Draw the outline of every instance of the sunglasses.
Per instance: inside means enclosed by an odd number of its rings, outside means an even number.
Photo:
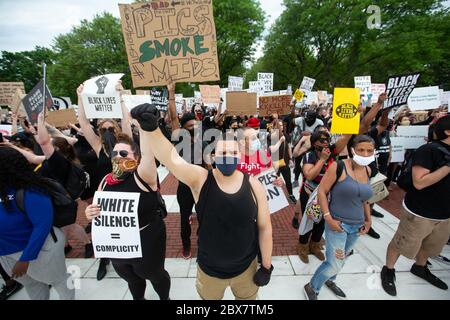
[[[121,156],[119,157],[126,158],[129,154],[133,154],[135,153],[131,153],[126,150],[122,150],[118,151],[113,151],[111,154],[112,158],[117,157],[119,155]]]
[[[107,130],[108,131],[112,133],[115,133],[115,131],[114,127],[110,127],[108,128],[102,128],[100,129],[100,133],[104,134]]]

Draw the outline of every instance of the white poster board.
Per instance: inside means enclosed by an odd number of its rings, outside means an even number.
[[[403,137],[391,137],[392,154],[391,163],[403,163],[404,161],[405,152],[405,148],[404,146],[405,142]]]
[[[371,86],[371,90],[372,96],[371,101],[374,103],[378,102],[378,99],[380,95],[386,92],[386,85],[384,84],[380,84],[372,83]]]
[[[441,104],[441,98],[439,88],[438,86],[432,86],[434,87],[429,87],[415,88],[412,92],[408,99],[408,106],[411,111],[428,110],[437,109]]]
[[[450,104],[450,91],[448,91],[440,90],[440,93],[441,105],[445,105],[449,106]]]
[[[274,75],[273,73],[258,73],[258,80],[263,88],[264,93],[265,92],[269,92],[273,91],[273,87]]]
[[[12,125],[0,125],[0,133],[4,136],[11,136],[12,130]],[[2,142],[1,140],[0,142]]]
[[[356,76],[358,77],[354,77],[355,87],[360,89],[360,94],[363,95],[367,96],[368,95],[371,93],[371,84],[372,86],[371,80],[371,76]]]
[[[423,145],[427,143],[426,139],[428,135],[429,126],[397,126],[397,135],[404,138],[404,142],[403,144],[405,149],[416,149]]]
[[[231,91],[241,91],[243,90],[243,86],[244,80],[242,77],[229,76],[228,79],[228,90]]]
[[[263,172],[256,177],[263,185],[266,189],[266,193],[269,205],[270,214],[273,214],[286,207],[289,206],[288,200],[287,199],[282,188],[276,186],[272,184],[278,177],[276,174],[274,169],[270,169]]]
[[[307,94],[312,91],[313,88],[316,81],[315,79],[311,78],[305,76],[301,84],[300,89]]]
[[[152,100],[150,95],[123,95],[122,97],[127,108],[127,109],[131,111],[134,108],[139,105],[147,103],[150,104],[152,103]]]
[[[112,258],[121,259],[142,258],[142,252],[138,214],[138,210],[140,193],[118,192],[104,192],[96,191],[94,198],[93,203],[101,205],[101,215],[92,221],[92,240],[94,251],[95,258]]]
[[[82,97],[85,112],[88,119],[122,119],[122,113],[119,93],[116,90],[117,83],[125,74],[108,74],[93,78],[85,82]]]

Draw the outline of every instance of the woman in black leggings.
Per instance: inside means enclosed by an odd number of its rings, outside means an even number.
[[[159,212],[159,207],[157,197],[157,175],[155,159],[147,141],[140,141],[143,150],[141,158],[139,148],[128,136],[119,137],[112,153],[112,161],[113,171],[105,177],[100,185],[99,190],[114,192],[125,192],[140,193],[140,199],[138,209],[138,216],[142,249],[142,258],[126,259],[111,259],[112,264],[118,275],[127,282],[134,300],[145,300],[146,280],[150,280],[161,300],[169,300],[170,276],[164,267],[166,246],[166,228],[162,217]],[[86,208],[86,217],[91,220],[100,215],[100,206],[95,203]]]

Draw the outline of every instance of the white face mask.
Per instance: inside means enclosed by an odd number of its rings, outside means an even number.
[[[363,166],[367,166],[373,162],[375,161],[375,156],[373,155],[369,157],[364,157],[357,155],[354,149],[352,149],[353,155],[353,159],[358,165]]]
[[[63,130],[62,133],[67,136],[70,136],[71,130],[69,129],[65,130]]]

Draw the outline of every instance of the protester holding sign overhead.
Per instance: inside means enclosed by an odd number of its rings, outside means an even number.
[[[97,166],[96,175],[92,177],[91,183],[94,185],[98,185],[103,177],[112,171],[111,156],[115,144],[121,133],[121,130],[127,136],[132,137],[131,125],[129,115],[129,113],[123,100],[120,100],[123,117],[121,124],[122,130],[120,128],[116,121],[111,119],[107,119],[101,120],[98,124],[98,136],[94,131],[85,113],[82,95],[84,87],[84,85],[80,85],[77,89],[78,101],[79,108],[78,113],[78,118],[81,129],[85,138],[97,155]],[[106,265],[108,264],[108,260],[102,259],[98,269],[97,279],[100,280],[106,276]],[[116,89],[121,97],[123,89],[121,82],[117,81]],[[104,87],[100,83],[99,87]]]
[[[114,268],[119,276],[126,281],[134,300],[145,300],[146,280],[150,280],[154,289],[161,300],[169,300],[170,276],[164,268],[166,247],[166,229],[161,210],[160,196],[158,189],[156,164],[148,136],[144,135],[140,129],[140,144],[142,148],[142,154],[138,146],[127,136],[119,137],[111,153],[113,170],[103,179],[98,189],[100,191],[131,193],[139,194],[138,215],[138,220],[141,244],[142,258],[134,258],[130,259],[118,258],[111,259]],[[99,204],[95,203],[86,208],[86,216],[89,220],[101,218],[101,208]]]
[[[236,170],[240,157],[239,146],[231,134],[230,141],[222,138],[217,142],[215,157],[216,169],[209,171],[201,167],[190,164],[183,160],[169,141],[165,139],[157,125],[158,117],[157,109],[150,105],[142,105],[132,111],[132,117],[138,120],[143,130],[140,134],[150,141],[151,147],[156,156],[176,178],[190,187],[196,203],[197,216],[199,220],[197,290],[202,299],[222,299],[226,288],[230,286],[235,297],[239,299],[255,299],[258,291],[258,286],[268,285],[273,268],[271,264],[272,244],[272,231],[266,194],[263,186],[253,178]],[[262,265],[257,272],[258,242],[261,251]]]

